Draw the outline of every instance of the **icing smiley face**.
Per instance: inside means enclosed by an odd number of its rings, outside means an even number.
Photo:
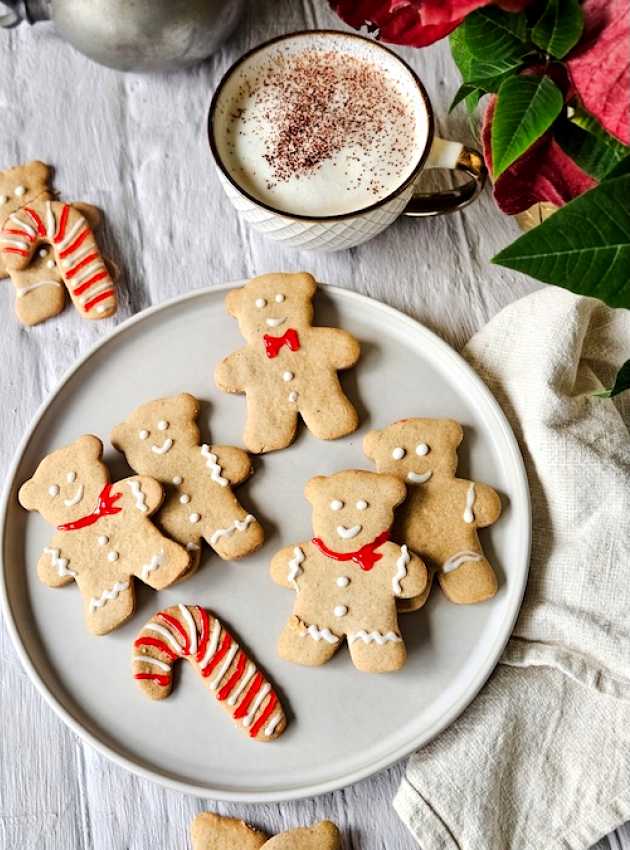
[[[397,476],[409,484],[416,485],[425,484],[437,477],[454,476],[457,466],[457,449],[461,441],[463,434],[460,424],[451,420],[417,419],[406,419],[395,423],[383,431],[373,431],[366,435],[364,442],[364,452],[377,463],[378,469]]]
[[[313,316],[312,299],[316,288],[309,278],[297,275],[289,282],[285,280],[280,282],[271,275],[249,281],[244,287],[230,291],[226,300],[229,313],[238,320],[241,332],[248,342],[258,341],[265,334],[276,336],[291,328],[304,330],[311,325]]]

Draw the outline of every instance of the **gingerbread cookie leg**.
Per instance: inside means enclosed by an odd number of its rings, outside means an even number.
[[[440,586],[449,600],[459,604],[472,604],[484,601],[493,597],[497,590],[497,581],[495,572],[481,550],[477,547],[454,553],[443,565],[438,575]]]
[[[314,387],[309,394],[300,404],[300,413],[309,431],[320,440],[333,440],[348,435],[356,430],[359,422],[356,410],[342,390],[339,382],[335,375],[332,381],[318,389]]]
[[[121,625],[132,616],[135,609],[135,595],[132,580],[128,577],[118,575],[113,573],[98,576],[90,572],[82,573],[76,576],[76,581],[79,587],[83,598],[85,618],[89,630],[96,635],[102,635],[107,634]]]
[[[342,639],[326,628],[319,629],[316,624],[306,624],[296,616],[292,616],[280,635],[278,642],[278,653],[284,660],[304,666],[321,666],[330,660],[342,643]]]
[[[246,425],[243,439],[246,446],[252,453],[259,454],[284,449],[294,441],[298,420],[297,407],[283,398],[281,402],[270,404],[268,394],[257,387],[249,387],[247,394],[247,406]]]
[[[405,663],[407,656],[405,645],[398,633],[391,630],[381,631],[374,629],[370,631],[362,630],[348,634],[348,643],[352,661],[357,669],[364,672],[391,672],[400,669]]]

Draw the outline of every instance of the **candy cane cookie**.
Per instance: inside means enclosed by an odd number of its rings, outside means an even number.
[[[152,699],[163,699],[170,694],[172,687],[172,666],[179,658],[185,658],[193,665],[216,698],[230,714],[237,725],[257,741],[270,741],[280,736],[286,728],[286,716],[276,693],[262,672],[215,616],[202,607],[179,604],[155,614],[144,626],[133,645],[132,668],[134,677],[145,694]]]

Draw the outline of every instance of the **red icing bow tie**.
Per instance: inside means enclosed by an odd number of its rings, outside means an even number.
[[[101,518],[105,516],[119,513],[123,508],[115,506],[115,502],[122,498],[122,492],[112,494],[111,491],[113,484],[107,483],[100,493],[97,506],[93,512],[74,521],[58,526],[58,530],[64,531],[77,530],[93,525]]]
[[[298,333],[295,329],[289,328],[282,336],[274,337],[265,334],[263,338],[267,357],[272,359],[276,357],[283,346],[287,345],[290,350],[294,352],[299,350],[300,346]]]
[[[320,538],[313,538],[312,541],[319,550],[329,558],[339,561],[347,561],[351,560],[358,564],[363,571],[370,571],[376,562],[382,558],[382,553],[377,553],[375,550],[389,540],[389,530],[385,530],[372,541],[355,551],[346,553],[339,553],[328,548]]]

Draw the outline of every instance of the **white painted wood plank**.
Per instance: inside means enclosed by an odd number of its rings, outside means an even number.
[[[320,278],[378,298],[419,319],[457,347],[502,307],[538,284],[489,264],[490,257],[517,235],[515,224],[498,213],[488,193],[462,215],[426,221],[403,220],[369,244],[337,255],[319,256],[281,249],[241,225],[223,195],[212,168],[205,136],[206,112],[213,87],[234,58],[244,50],[273,35],[297,29],[340,24],[322,0],[256,0],[229,44],[209,61],[189,72],[155,76],[124,75],[93,65],[59,41],[48,24],[0,34],[0,169],[36,156],[57,166],[56,184],[65,198],[91,201],[106,210],[104,247],[121,271],[122,306],[116,321],[90,325],[69,309],[63,316],[35,329],[21,329],[13,319],[13,292],[9,282],[0,283],[1,355],[0,466],[4,479],[17,444],[35,411],[73,361],[116,322],[149,305],[194,288],[267,271],[309,269]],[[271,833],[329,816],[343,828],[346,850],[411,850],[415,845],[390,806],[403,769],[402,764],[356,786],[313,800],[269,806],[222,805],[163,790],[116,767],[79,742],[54,715],[28,682],[3,626],[0,630],[0,720],[0,847],[36,850],[141,850],[185,847],[188,822],[205,807],[244,818]],[[459,82],[445,42],[422,51],[399,51],[422,75],[435,108],[441,136],[474,142],[464,109],[447,116],[447,105]],[[630,850],[630,829],[619,830],[613,847]]]

